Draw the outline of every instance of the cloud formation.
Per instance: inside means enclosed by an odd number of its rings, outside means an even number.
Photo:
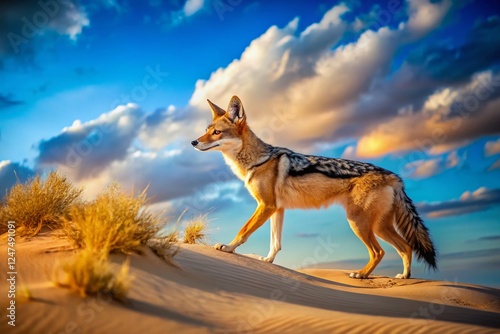
[[[207,118],[206,97],[225,107],[232,94],[238,94],[243,100],[251,124],[265,129],[269,127],[269,115],[282,110],[286,117],[293,117],[297,118],[310,112],[318,107],[322,109],[317,110],[318,118],[329,117],[323,107],[325,100],[336,99],[332,95],[340,97],[346,92],[337,92],[330,90],[329,94],[320,94],[325,89],[317,90],[324,83],[316,81],[328,72],[330,64],[336,67],[345,66],[345,62],[336,64],[325,61],[332,55],[330,50],[340,39],[347,26],[340,17],[349,10],[345,5],[339,5],[328,11],[320,22],[308,27],[297,36],[298,21],[296,18],[283,28],[273,26],[248,46],[239,59],[235,60],[225,68],[221,68],[214,72],[208,80],[199,80],[190,101],[190,107],[202,112],[197,116]],[[318,119],[311,120],[304,119],[300,121],[306,127],[310,127],[309,131],[300,131],[304,135],[299,138],[293,138],[295,142],[308,138],[307,133],[313,133],[318,124]],[[310,106],[305,110],[302,103],[295,105],[295,101],[301,101],[306,95]],[[294,127],[291,123],[285,125]],[[344,79],[338,76],[337,80]]]
[[[132,143],[137,136],[143,121],[143,114],[137,105],[129,104],[120,106],[108,113],[103,114],[97,119],[83,123],[77,120],[70,126],[63,129],[61,133],[47,140],[42,140],[38,146],[39,154],[36,162],[41,165],[57,165],[63,167],[77,180],[96,176],[110,165],[113,161],[125,159]]]
[[[38,146],[39,154],[36,160],[39,166],[56,166],[77,184],[85,187],[87,196],[91,197],[113,182],[118,182],[126,188],[143,189],[148,188],[148,194],[155,203],[179,199],[192,195],[192,198],[183,200],[185,204],[189,202],[191,208],[206,209],[218,200],[212,197],[214,193],[221,195],[218,190],[221,186],[236,179],[218,154],[199,154],[189,144],[190,140],[180,135],[175,140],[169,131],[177,131],[180,117],[174,108],[161,109],[149,114],[142,112],[136,104],[121,105],[91,121],[83,123],[77,120],[70,126],[65,128],[57,135],[49,139],[41,141]],[[164,121],[166,116],[169,122],[153,128],[154,132],[150,129],[160,119]],[[217,185],[217,189],[206,189],[211,184]],[[167,123],[173,129],[168,129]]]
[[[198,80],[189,106],[203,113],[199,117],[207,117],[205,102],[207,97],[224,107],[234,93],[241,97],[247,111],[249,123],[257,133],[273,143],[311,150],[318,144],[350,139],[360,139],[354,154],[358,157],[377,157],[392,153],[416,149],[423,143],[432,142],[429,148],[438,152],[448,151],[462,145],[472,138],[500,131],[493,121],[494,111],[500,102],[497,88],[500,78],[495,72],[487,71],[472,76],[480,67],[470,68],[460,79],[448,78],[446,84],[430,75],[422,75],[422,69],[432,68],[416,55],[389,77],[394,56],[401,48],[424,37],[439,26],[450,13],[452,1],[435,2],[420,0],[409,3],[408,20],[395,28],[366,25],[354,42],[338,46],[340,38],[354,25],[342,18],[349,8],[342,4],[334,7],[327,12],[319,23],[309,26],[299,33],[296,19],[283,28],[272,27],[249,45],[240,58],[212,73],[208,80]],[[478,25],[475,31],[484,33],[495,30],[496,20],[492,18],[490,24]],[[444,93],[454,96],[443,105],[434,105]],[[480,49],[492,50],[484,40],[474,44],[471,36],[470,43]],[[478,92],[481,96],[479,106],[471,112],[468,103],[474,103]],[[463,113],[468,121],[456,126]],[[277,122],[272,122],[273,115],[281,115]],[[488,52],[486,64],[493,62]],[[459,103],[464,104],[465,111],[459,110]],[[463,102],[461,96],[473,96]],[[279,134],[286,127],[286,137]]]
[[[3,160],[5,161],[0,161],[0,201],[6,195],[7,191],[19,181],[21,183],[25,182],[29,179],[35,175],[35,171],[30,168],[20,164],[16,162],[12,162],[8,160]]]
[[[203,9],[206,2],[205,0],[186,0],[181,9],[171,11],[168,13],[163,13],[161,17],[164,27],[177,26],[187,21],[191,17],[197,14]]]
[[[460,166],[465,159],[465,156],[459,156],[456,150],[447,155],[433,158],[417,160],[409,162],[403,167],[402,172],[404,177],[421,178],[426,178],[434,176],[442,173],[446,171],[455,167]]]
[[[434,203],[422,203],[417,205],[419,212],[426,215],[430,218],[437,218],[460,215],[484,210],[500,204],[500,189],[489,189],[485,187],[482,187],[472,192],[466,190],[459,198],[447,201]]]
[[[51,0],[32,1],[28,0],[19,0],[15,1],[2,1],[0,4],[0,25],[0,58],[11,55],[24,57],[28,56],[34,52],[34,45],[30,42],[34,39],[43,38],[44,35],[50,32],[55,32],[62,35],[66,35],[73,40],[82,32],[83,27],[89,25],[89,20],[86,13],[78,0],[67,0],[63,1]]]
[[[485,156],[492,156],[500,153],[500,138],[494,141],[490,141],[486,142],[484,150],[485,154]]]
[[[500,169],[500,159],[496,160],[488,169],[488,171],[492,171],[498,169]]]
[[[1,94],[0,92],[0,110],[9,108],[10,107],[18,105],[23,104],[23,101],[13,98],[12,94]]]
[[[478,21],[468,35],[467,39],[462,45],[452,46],[443,43],[439,44],[429,44],[417,49],[408,56],[408,63],[413,66],[419,68],[421,72],[438,81],[451,83],[455,81],[466,80],[473,74],[477,72],[483,71],[498,63],[500,56],[500,16],[492,16],[484,21]]]
[[[393,62],[400,49],[427,36],[449,16],[452,9],[451,1],[416,0],[399,10],[409,9],[406,21],[384,26],[376,26],[346,19],[349,8],[344,4],[337,5],[326,12],[320,21],[300,30],[297,18],[282,27],[272,26],[264,34],[252,41],[239,58],[213,72],[207,80],[198,80],[188,106],[171,106],[146,114],[134,105],[121,106],[92,121],[82,123],[78,121],[55,136],[39,143],[38,165],[55,165],[63,169],[78,182],[87,184],[92,193],[113,180],[138,188],[148,187],[156,202],[183,200],[213,184],[225,184],[235,179],[217,154],[197,154],[187,143],[200,135],[211,117],[206,102],[207,97],[223,107],[234,93],[240,96],[247,112],[249,123],[257,134],[270,143],[314,151],[320,144],[346,140],[358,140],[344,152],[350,157],[375,157],[412,150],[423,150],[434,155],[430,160],[425,156],[410,162],[414,177],[429,177],[458,166],[463,158],[458,156],[456,149],[469,141],[482,135],[500,132],[496,112],[500,106],[500,74],[485,67],[471,67],[459,77],[436,78],[434,74],[443,64],[430,62],[417,52],[394,69]],[[201,10],[206,2],[193,0],[185,3],[182,9],[184,15],[193,15]],[[475,32],[493,32],[497,20],[491,19],[488,24],[477,24]],[[494,52],[485,41],[474,41],[470,38],[468,44]],[[347,44],[343,37],[347,33],[356,35]],[[437,46],[433,46],[433,53],[445,52]],[[399,21],[397,12],[390,20]]]
[[[500,240],[500,235],[489,235],[491,236],[487,236],[481,237],[475,240],[478,241],[495,241]]]
[[[500,124],[494,121],[500,104],[500,75],[490,71],[486,71],[473,76],[470,81],[454,88],[443,88],[428,96],[419,109],[415,110],[413,106],[408,107],[408,111],[402,109],[400,114],[389,119],[383,124],[374,127],[360,138],[356,150],[356,155],[364,157],[379,157],[390,153],[414,150],[435,154],[449,151],[454,148],[462,146],[474,139],[481,136],[495,134],[500,132]]]

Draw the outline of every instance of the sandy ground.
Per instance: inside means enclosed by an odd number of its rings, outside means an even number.
[[[103,296],[83,299],[68,290],[54,286],[51,279],[55,267],[72,256],[71,246],[66,241],[48,232],[27,241],[17,240],[16,255],[18,278],[16,305],[16,328],[7,324],[6,309],[8,305],[6,277],[7,249],[5,239],[0,239],[0,312],[1,316],[0,333],[345,333],[500,333],[500,290],[475,285],[417,279],[402,280],[376,276],[370,279],[356,280],[348,278],[348,270],[306,270],[299,272],[263,262],[241,255],[223,253],[203,245],[181,245],[175,260],[177,267],[170,265],[146,249],[143,255],[131,254],[131,274],[135,277],[126,302],[120,303]],[[112,255],[112,261],[119,267],[127,255]],[[33,296],[29,300],[21,295],[22,286],[26,286]]]

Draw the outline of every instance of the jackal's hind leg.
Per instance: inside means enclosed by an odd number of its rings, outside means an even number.
[[[399,278],[404,279],[410,278],[411,274],[411,270],[412,252],[411,246],[401,237],[395,229],[393,223],[393,218],[391,217],[386,221],[381,221],[382,224],[377,226],[375,233],[382,239],[393,246],[396,250],[400,256],[403,262],[403,266],[404,270],[402,274],[401,273],[396,275],[395,278]]]
[[[385,253],[378,242],[372,230],[369,222],[362,219],[364,217],[358,217],[352,218],[352,217],[348,220],[352,230],[365,245],[368,251],[370,257],[369,261],[364,268],[356,272],[350,273],[349,277],[358,279],[367,278],[375,268],[382,259]]]

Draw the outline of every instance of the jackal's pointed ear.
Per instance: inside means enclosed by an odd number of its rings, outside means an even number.
[[[222,116],[226,114],[226,111],[221,108],[213,103],[209,100],[207,98],[207,101],[212,111],[213,117],[214,118]]]
[[[234,123],[239,123],[245,119],[246,117],[244,110],[243,105],[241,101],[237,96],[233,96],[230,101],[228,106],[227,113],[228,118]]]

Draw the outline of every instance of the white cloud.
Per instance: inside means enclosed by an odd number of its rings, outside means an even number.
[[[234,61],[225,68],[221,68],[214,72],[207,81],[201,80],[196,83],[196,88],[190,101],[191,107],[204,112],[200,117],[207,117],[206,97],[219,104],[225,104],[234,93],[240,96],[247,111],[249,121],[257,133],[276,132],[270,125],[269,117],[283,110],[288,118],[301,121],[287,122],[286,138],[280,138],[279,144],[304,145],[323,140],[328,141],[335,137],[337,131],[342,132],[349,119],[357,119],[360,115],[353,114],[353,104],[378,78],[389,70],[388,66],[397,47],[397,41],[400,31],[381,28],[377,32],[365,31],[356,42],[332,50],[346,29],[346,25],[339,17],[349,9],[343,5],[338,5],[327,12],[321,21],[308,27],[302,33],[297,34],[297,20],[292,20],[285,28],[271,27],[261,36],[252,42],[239,59]]]
[[[55,165],[67,167],[67,172],[77,179],[83,179],[96,176],[116,160],[124,159],[128,154],[130,146],[137,136],[143,121],[143,113],[136,104],[121,105],[109,112],[103,114],[96,119],[83,123],[76,119],[70,127],[65,127],[59,134],[47,140],[43,140],[38,144],[39,154],[36,161],[42,165]]]
[[[185,129],[197,128],[192,124],[205,124],[199,119],[190,116],[192,111],[184,108],[179,108],[172,105],[165,109],[158,109],[154,112],[146,116],[145,120],[140,129],[139,138],[146,147],[155,150],[160,150],[169,145],[184,144],[200,136],[201,132],[191,133]]]
[[[350,145],[346,147],[341,155],[342,158],[347,159],[353,159],[357,156],[355,156],[356,147],[354,145]]]
[[[184,13],[186,16],[190,16],[193,15],[202,9],[204,4],[204,0],[187,0],[183,8]]]
[[[209,79],[197,82],[188,106],[179,108],[173,106],[145,115],[141,112],[113,111],[93,121],[84,123],[77,121],[56,137],[47,140],[60,153],[51,157],[46,149],[41,149],[40,157],[63,166],[65,144],[86,141],[99,124],[113,124],[124,131],[115,132],[103,141],[108,145],[94,150],[100,154],[85,160],[89,164],[75,169],[88,174],[77,174],[74,169],[67,170],[94,193],[113,180],[141,189],[148,185],[154,200],[162,203],[186,198],[190,201],[211,198],[210,194],[198,198],[197,193],[205,191],[210,184],[224,184],[235,179],[218,154],[195,152],[187,143],[202,134],[210,115],[206,102],[207,98],[224,107],[233,94],[242,97],[249,123],[257,134],[272,144],[312,148],[341,139],[360,139],[358,143],[345,148],[344,157],[364,156],[375,157],[402,150],[420,149],[423,142],[429,151],[439,152],[441,156],[413,163],[414,177],[428,177],[458,166],[461,159],[456,152],[441,154],[456,149],[457,143],[462,143],[485,131],[484,123],[489,132],[496,129],[491,120],[500,103],[496,100],[484,100],[478,110],[467,115],[467,122],[449,108],[460,97],[473,94],[481,82],[499,80],[486,70],[466,84],[431,89],[415,79],[417,71],[405,65],[396,73],[391,73],[391,65],[397,50],[412,38],[422,37],[436,27],[446,15],[450,1],[432,2],[418,0],[413,2],[409,21],[394,28],[382,27],[376,31],[366,30],[352,42],[341,46],[337,45],[349,25],[341,17],[349,10],[343,3],[327,11],[320,21],[299,31],[298,19],[291,20],[284,28],[273,26],[249,45],[238,59],[212,73]],[[193,15],[203,8],[203,1],[187,1],[180,15]],[[423,13],[435,7],[437,12],[426,18]]]
[[[177,26],[185,22],[193,16],[198,13],[203,9],[205,4],[205,0],[187,0],[182,8],[178,10],[167,13],[163,13],[162,18],[165,27]]]
[[[459,166],[459,165],[464,158],[459,157],[457,151],[454,151],[450,153],[446,159],[446,166],[447,168],[451,168]]]
[[[488,169],[488,171],[492,171],[498,169],[500,169],[500,159],[496,160]]]
[[[182,149],[166,150],[159,152],[134,151],[129,153],[124,159],[114,161],[100,173],[90,179],[75,180],[76,184],[84,186],[86,190],[86,196],[93,197],[104,188],[113,182],[118,182],[126,189],[142,190],[148,187],[148,195],[152,203],[159,203],[182,199],[183,206],[188,207],[192,210],[201,212],[210,208],[214,199],[214,189],[226,189],[226,183],[236,180],[234,176],[224,163],[220,156],[213,152],[205,153],[200,153],[189,147],[183,147]],[[66,167],[60,166],[64,172],[71,175]],[[216,187],[206,188],[209,184]]]
[[[408,42],[422,37],[441,23],[450,7],[450,0],[433,3],[423,0],[416,0],[410,5],[411,11],[409,21],[395,28],[381,27],[376,31],[366,30],[353,43],[335,47],[341,36],[352,25],[342,21],[342,15],[349,10],[344,4],[333,7],[324,16],[320,22],[313,24],[298,32],[298,20],[292,20],[285,28],[272,27],[250,44],[240,57],[225,67],[213,72],[208,80],[199,80],[190,101],[190,107],[201,112],[197,117],[209,118],[206,100],[208,98],[224,107],[232,95],[240,96],[246,109],[249,123],[257,134],[272,139],[272,144],[311,149],[312,146],[341,139],[355,139],[372,131],[374,126],[392,121],[397,110],[406,107],[408,111],[414,106],[393,101],[410,94],[393,79],[388,81],[384,78],[390,71],[391,63],[397,50]],[[358,155],[375,156],[387,153],[388,146],[370,138],[365,138],[357,150]],[[272,126],[272,116],[285,113],[286,132],[278,130],[279,126]],[[401,93],[391,89],[391,85],[397,86]],[[391,143],[391,150],[400,147]],[[403,73],[395,78],[404,79]],[[429,101],[429,106],[438,102]]]
[[[9,160],[2,160],[4,161],[0,161],[0,170],[5,167],[11,164],[11,161]]]
[[[430,218],[436,218],[466,214],[487,209],[492,207],[500,203],[500,189],[489,189],[485,187],[481,187],[474,191],[465,191],[458,199],[454,199],[447,201],[432,203],[421,203],[417,205],[419,212],[426,214]]]
[[[442,159],[430,159],[426,160],[418,160],[410,163],[403,168],[406,170],[413,170],[410,176],[417,178],[425,178],[436,175],[442,171],[442,167],[443,163]]]
[[[445,156],[436,157],[425,159],[416,160],[408,163],[403,167],[404,176],[415,178],[428,178],[442,173],[450,169],[455,168],[459,168],[462,164],[465,159],[466,159],[466,155],[459,156],[457,151],[453,151]]]
[[[451,8],[452,4],[451,0],[434,1],[426,0],[412,0],[408,1],[409,7],[409,19],[406,25],[406,28],[412,38],[420,38],[436,28],[442,21]]]
[[[15,55],[26,48],[32,48],[27,41],[36,38],[43,38],[47,31],[54,31],[62,35],[66,35],[75,40],[85,27],[90,23],[86,12],[77,0],[53,1],[40,1],[18,0],[16,1],[10,1],[3,5],[0,14],[0,19],[1,23],[0,28],[0,56],[7,55]],[[29,25],[29,33],[26,33],[26,25]],[[34,21],[34,17],[38,18],[38,21]]]
[[[485,145],[484,151],[486,156],[490,156],[495,155],[500,153],[500,139],[498,139],[494,141],[488,141]]]
[[[88,18],[86,13],[76,4],[67,0],[64,4],[67,8],[63,16],[62,16],[57,19],[50,21],[49,26],[63,34],[69,35],[71,39],[75,40],[77,36],[81,33],[84,27],[88,26],[90,22]]]

